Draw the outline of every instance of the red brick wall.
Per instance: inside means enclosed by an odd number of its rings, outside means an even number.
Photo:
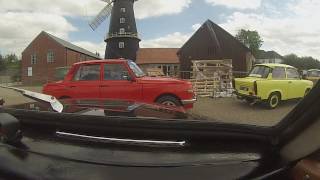
[[[26,85],[31,85],[42,84],[48,82],[54,81],[55,80],[54,76],[56,68],[70,66],[74,63],[78,62],[82,60],[89,60],[96,59],[85,55],[81,56],[80,53],[66,48],[61,45],[49,37],[45,32],[40,33],[22,53],[22,83]],[[49,50],[53,51],[54,55],[54,63],[47,63],[47,54]],[[35,53],[37,56],[37,63],[31,66],[31,55]],[[32,77],[28,77],[28,67],[32,67]]]
[[[49,81],[54,81],[54,71],[56,67],[66,66],[66,57],[65,48],[53,40],[48,36],[44,33],[42,33],[37,36],[27,48],[23,51],[22,56],[22,84],[36,84],[45,83]],[[54,63],[47,63],[47,54],[49,50],[53,51],[54,55]],[[37,63],[31,66],[31,55],[35,53],[37,58]],[[27,76],[28,67],[32,67],[32,77]]]

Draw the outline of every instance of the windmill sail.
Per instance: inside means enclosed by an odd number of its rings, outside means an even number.
[[[89,24],[90,27],[94,30],[96,30],[99,25],[108,17],[110,16],[112,9],[112,2],[111,2],[107,0],[102,0],[109,3],[99,12],[99,13]]]

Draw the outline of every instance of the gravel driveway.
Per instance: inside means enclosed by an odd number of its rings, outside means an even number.
[[[251,105],[243,101],[239,100],[235,98],[214,98],[216,99],[208,98],[199,98],[197,102],[195,103],[194,107],[190,112],[190,113],[207,118],[220,122],[234,123],[249,124],[261,126],[271,126],[276,124],[286,116],[297,104],[299,100],[293,100],[284,102],[277,108],[272,110],[268,109],[261,104]]]

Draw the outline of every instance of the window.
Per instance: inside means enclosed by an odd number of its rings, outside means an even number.
[[[129,74],[126,68],[121,64],[105,64],[104,67],[104,80],[128,80]]]
[[[37,58],[36,54],[32,54],[34,55],[31,55],[31,65],[32,65],[36,64],[37,60]]]
[[[308,74],[309,77],[320,77],[320,71],[313,70],[315,71],[309,71]]]
[[[263,66],[259,65],[261,66],[256,66],[254,67],[249,75],[251,77],[266,78],[267,78],[270,72],[270,68],[266,66]]]
[[[124,28],[120,28],[119,31],[120,34],[125,34],[125,29]]]
[[[32,76],[32,67],[28,67],[27,72],[27,76],[30,77]]]
[[[119,42],[119,48],[121,49],[125,47],[125,43],[123,42]]]
[[[90,81],[99,80],[100,78],[100,65],[81,65],[74,77],[74,80],[77,81]]]
[[[125,13],[126,12],[126,8],[121,8],[120,11],[121,13]]]
[[[287,78],[290,79],[299,79],[300,77],[300,76],[297,70],[292,68],[288,68],[287,71]]]
[[[272,76],[274,79],[285,79],[286,77],[285,68],[281,67],[277,67],[273,69]]]
[[[121,24],[125,23],[125,18],[120,18],[120,22]]]
[[[80,54],[80,61],[86,61],[86,55],[82,54]]]
[[[51,51],[50,50],[47,54],[47,62],[49,63],[53,63],[54,61],[54,53]]]

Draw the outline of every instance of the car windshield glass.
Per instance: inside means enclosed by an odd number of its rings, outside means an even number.
[[[137,64],[131,61],[129,61],[129,64],[128,62],[130,69],[131,67],[131,70],[135,73],[136,77],[141,77],[145,76],[145,74],[139,67],[138,65],[137,67]]]
[[[267,78],[270,72],[271,68],[270,68],[266,66],[255,66],[252,70],[249,75],[250,77],[254,77]]]
[[[319,15],[310,15],[320,10],[320,4],[317,0],[307,1],[307,6],[303,4],[303,0],[274,1],[258,0],[248,3],[238,0],[177,0],[173,1],[123,0],[90,0],[75,1],[67,0],[51,1],[47,0],[9,1],[0,0],[1,9],[0,32],[0,113],[4,110],[21,109],[39,116],[38,111],[63,117],[67,114],[71,114],[91,122],[91,117],[100,117],[109,123],[110,117],[128,117],[142,121],[154,121],[158,122],[182,119],[181,128],[184,122],[206,122],[208,126],[219,124],[235,127],[239,125],[249,125],[254,128],[261,127],[274,128],[297,107],[319,86],[320,54],[320,30]],[[54,111],[50,104],[34,98],[28,98],[13,89],[1,88],[1,86],[12,87],[52,96],[60,102],[64,107],[62,112]]]

